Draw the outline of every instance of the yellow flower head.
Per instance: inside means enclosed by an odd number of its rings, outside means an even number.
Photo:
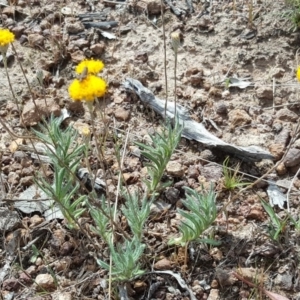
[[[14,41],[15,37],[13,33],[7,29],[0,29],[0,51],[2,52],[6,52],[10,43],[12,43]]]
[[[82,127],[81,130],[81,134],[84,136],[89,136],[90,135],[90,131],[88,126],[86,125]]]
[[[105,80],[94,75],[88,75],[82,80],[75,79],[70,85],[68,90],[69,92],[70,97],[75,101],[80,101],[93,102],[97,97],[101,97],[105,94],[107,86]]]
[[[300,81],[300,66],[298,66],[296,76],[298,81]]]
[[[104,68],[104,63],[100,60],[96,60],[90,59],[92,60],[84,60],[80,63],[77,66],[75,70],[77,74],[81,74],[85,71],[85,67],[87,69],[87,73],[90,74],[96,75],[97,74]]]

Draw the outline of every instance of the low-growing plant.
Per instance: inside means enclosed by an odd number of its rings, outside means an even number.
[[[262,199],[260,199],[262,204],[262,205],[269,216],[270,217],[269,228],[269,234],[270,238],[276,241],[278,241],[281,235],[285,228],[289,217],[288,216],[283,220],[279,217],[278,217],[273,208],[273,207]]]
[[[138,199],[140,198],[137,192],[133,193],[130,193],[126,191],[123,193],[125,200],[125,204],[122,206],[121,210],[129,224],[131,230],[135,237],[136,237],[140,240],[142,239],[143,229],[144,225],[148,218],[150,213],[150,207],[153,202],[148,199],[147,194],[143,196],[142,200]]]
[[[86,195],[79,195],[80,185],[76,178],[76,172],[79,167],[80,162],[85,150],[85,145],[80,145],[77,140],[78,135],[76,131],[71,127],[64,129],[61,128],[62,118],[57,118],[51,117],[48,123],[44,122],[44,124],[40,126],[41,131],[34,130],[35,134],[43,144],[46,152],[51,161],[51,163],[54,173],[53,182],[49,182],[49,179],[45,178],[44,174],[38,174],[35,179],[36,184],[52,199],[57,203],[70,228],[76,227],[76,221],[85,210],[82,206],[86,201]]]
[[[191,188],[185,187],[186,199],[182,200],[182,204],[190,211],[186,211],[182,209],[178,209],[179,213],[184,219],[179,226],[179,230],[182,236],[170,239],[169,244],[175,244],[185,246],[186,252],[185,250],[186,255],[185,259],[187,260],[187,250],[189,242],[193,241],[200,242],[210,242],[206,239],[204,240],[200,238],[204,231],[208,229],[216,219],[217,215],[216,198],[216,194],[211,186],[209,191],[204,191],[203,187],[201,191],[203,192],[199,193]]]
[[[168,186],[172,183],[171,182],[167,182],[163,184],[161,182],[162,177],[165,171],[167,165],[172,155],[177,147],[180,140],[183,127],[176,118],[175,123],[173,129],[170,123],[169,123],[163,128],[161,133],[156,133],[155,135],[151,135],[152,145],[147,145],[142,143],[136,142],[136,144],[142,149],[141,154],[151,161],[146,164],[148,172],[150,178],[145,180],[146,185],[148,190],[148,194],[152,195],[151,194]]]
[[[228,166],[229,162],[229,157],[227,156],[223,163],[223,171],[224,179],[223,183],[225,188],[228,190],[232,190],[236,188],[248,185],[250,184],[242,181],[243,177],[238,175],[237,175],[239,171],[239,164],[235,167],[234,171],[230,170]]]
[[[131,240],[125,240],[125,242],[114,245],[111,241],[108,243],[110,252],[112,257],[112,267],[111,272],[112,280],[118,282],[127,282],[134,278],[134,277],[142,275],[145,272],[141,269],[140,260],[145,248],[145,245],[141,243],[141,241],[135,237]],[[104,261],[100,259],[97,259],[97,262],[100,266],[110,272],[110,266]]]
[[[95,226],[91,226],[91,230],[95,233],[97,234],[108,244],[111,239],[111,237],[113,233],[113,229],[111,222],[114,209],[114,205],[109,205],[106,200],[104,196],[102,196],[99,202],[101,209],[92,205],[91,205],[89,201],[87,202],[89,207],[89,209],[91,216],[95,223]]]
[[[295,218],[291,215],[289,215],[289,219],[297,232],[300,233],[300,219],[298,215],[298,218]]]

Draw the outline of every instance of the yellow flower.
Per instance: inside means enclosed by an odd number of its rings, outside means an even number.
[[[69,94],[71,98],[75,101],[80,101],[93,102],[97,97],[101,97],[105,94],[107,86],[105,80],[94,75],[87,75],[87,77],[82,80],[75,79],[70,85],[68,91],[69,89]]]
[[[298,66],[296,76],[298,81],[300,81],[300,66]]]
[[[90,59],[92,60],[84,60],[80,63],[77,66],[75,70],[77,74],[81,74],[85,71],[85,67],[87,69],[87,73],[90,74],[96,75],[97,74],[104,68],[104,63],[100,60],[96,60]]]
[[[0,50],[1,52],[6,53],[7,50],[10,43],[12,43],[14,41],[15,37],[13,33],[7,29],[0,29]]]
[[[85,136],[89,136],[90,135],[90,131],[88,126],[86,125],[87,126],[83,126],[81,129],[81,134]]]

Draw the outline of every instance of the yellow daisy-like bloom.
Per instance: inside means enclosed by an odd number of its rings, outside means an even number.
[[[9,44],[13,42],[15,38],[14,34],[10,31],[7,29],[0,29],[0,51],[5,53],[7,51]]]
[[[298,81],[300,81],[300,66],[298,66],[296,76]]]
[[[75,79],[70,85],[68,90],[69,92],[70,97],[75,101],[80,101],[93,102],[97,97],[101,97],[105,94],[107,86],[105,80],[94,75],[87,75],[86,79],[81,80]]]
[[[89,136],[90,134],[90,130],[88,126],[86,125],[87,126],[83,126],[81,129],[81,134],[84,136]]]
[[[90,59],[92,60],[84,60],[78,64],[75,70],[77,74],[81,74],[85,71],[85,67],[87,69],[87,73],[90,74],[96,75],[97,74],[104,68],[104,63],[100,60],[96,60]]]

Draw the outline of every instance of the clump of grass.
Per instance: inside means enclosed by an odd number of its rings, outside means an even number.
[[[225,188],[230,191],[236,189],[234,188],[242,187],[248,185],[250,183],[242,182],[243,178],[242,176],[238,176],[239,168],[239,164],[235,167],[234,171],[230,170],[228,166],[229,162],[229,157],[226,157],[226,158],[223,163],[223,172],[224,178],[223,183]]]
[[[270,238],[276,241],[278,241],[286,226],[289,218],[289,216],[288,216],[284,219],[279,218],[271,205],[266,202],[262,199],[261,200],[262,205],[269,216],[270,218],[269,227],[268,229]]]

